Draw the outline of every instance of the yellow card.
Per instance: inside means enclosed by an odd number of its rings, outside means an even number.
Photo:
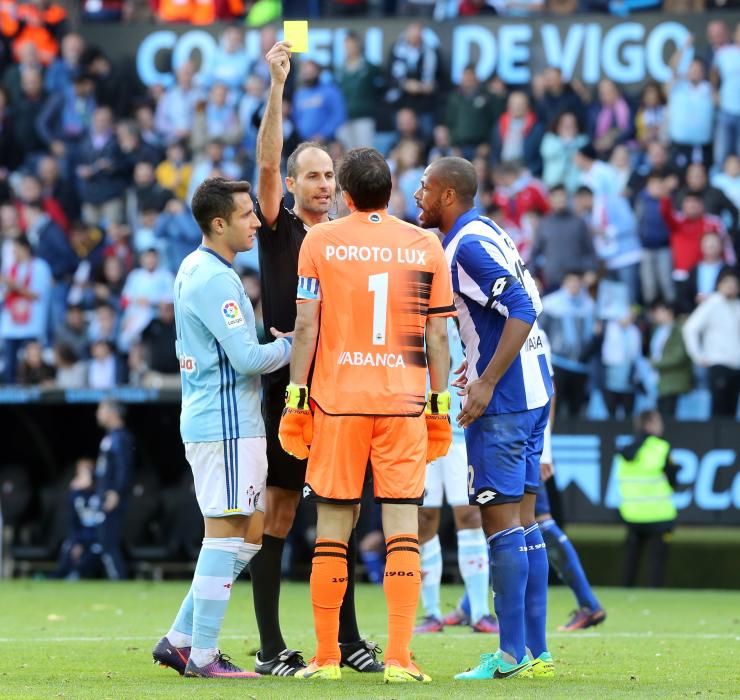
[[[292,43],[291,53],[304,53],[308,51],[308,21],[284,21],[283,27],[284,33],[284,41]]]

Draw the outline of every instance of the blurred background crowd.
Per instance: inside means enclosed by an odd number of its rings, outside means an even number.
[[[740,26],[710,20],[706,35],[690,39],[671,56],[672,79],[665,84],[649,83],[632,95],[607,78],[591,86],[565,78],[557,67],[547,67],[525,88],[506,85],[496,74],[481,82],[472,67],[464,69],[460,85],[449,84],[448,56],[426,38],[421,20],[410,19],[381,66],[365,60],[361,38],[351,32],[345,38],[345,61],[339,69],[317,63],[310,55],[295,61],[284,107],[286,155],[300,140],[320,140],[338,162],[346,149],[372,143],[388,157],[395,179],[390,212],[413,222],[417,211],[413,195],[427,162],[452,153],[471,159],[479,173],[478,207],[510,232],[545,296],[542,324],[550,336],[561,411],[570,416],[629,416],[637,409],[657,404],[666,414],[687,418],[736,415],[740,382],[740,306],[737,271],[740,195]],[[170,85],[143,86],[134,72],[110,60],[103,47],[84,41],[62,6],[43,1],[0,3],[0,336],[3,383],[56,388],[179,387],[179,367],[174,353],[173,278],[181,261],[201,240],[188,206],[194,189],[209,175],[255,180],[255,141],[270,81],[266,63],[247,58],[243,20],[272,19],[270,12],[307,16],[393,13],[442,18],[488,13],[517,16],[571,10],[621,13],[660,6],[659,2],[585,0],[461,2],[335,0],[292,8],[290,2],[136,2],[96,0],[78,4],[82,20],[183,20],[171,12],[186,6],[193,24],[231,18],[241,20],[223,29],[217,55],[208,65],[180,64]],[[260,289],[257,254],[252,252],[236,260],[246,290],[260,319]],[[666,12],[711,9],[702,1],[662,3]],[[262,55],[278,38],[274,25],[261,28]]]

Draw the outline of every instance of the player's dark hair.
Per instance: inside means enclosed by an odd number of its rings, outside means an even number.
[[[287,176],[295,179],[298,174],[298,158],[303,152],[309,149],[314,148],[329,153],[322,143],[311,141],[307,141],[299,144],[289,156],[286,163]]]
[[[390,199],[392,188],[392,176],[385,158],[375,148],[356,148],[351,150],[345,155],[338,173],[338,181],[340,188],[348,193],[359,211],[372,211],[385,209]]]
[[[430,173],[443,187],[454,190],[458,199],[465,203],[472,204],[477,192],[478,184],[477,176],[474,166],[468,160],[458,157],[443,157],[433,162]]]
[[[193,215],[201,230],[206,236],[210,236],[210,227],[214,218],[222,218],[228,221],[236,208],[234,195],[240,193],[248,193],[252,190],[250,183],[246,181],[232,181],[219,177],[207,178],[198,188],[193,195],[191,206]]]

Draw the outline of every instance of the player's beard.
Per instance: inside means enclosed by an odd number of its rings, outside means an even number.
[[[439,228],[441,221],[441,207],[438,203],[434,208],[428,209],[424,209],[420,207],[421,211],[417,218],[419,225],[425,229],[430,229]]]

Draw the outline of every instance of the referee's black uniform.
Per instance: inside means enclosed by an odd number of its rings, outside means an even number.
[[[307,227],[294,213],[286,208],[283,199],[274,228],[267,225],[257,201],[255,210],[261,224],[258,235],[262,309],[265,328],[275,327],[278,331],[289,332],[294,329],[296,318],[296,294],[298,277],[297,272],[300,247],[307,232]],[[281,416],[285,403],[285,390],[290,381],[290,370],[287,366],[272,373],[263,375],[263,414],[266,432],[268,468],[267,485],[299,492],[303,490],[307,460],[298,460],[284,451],[279,443],[278,433]]]

